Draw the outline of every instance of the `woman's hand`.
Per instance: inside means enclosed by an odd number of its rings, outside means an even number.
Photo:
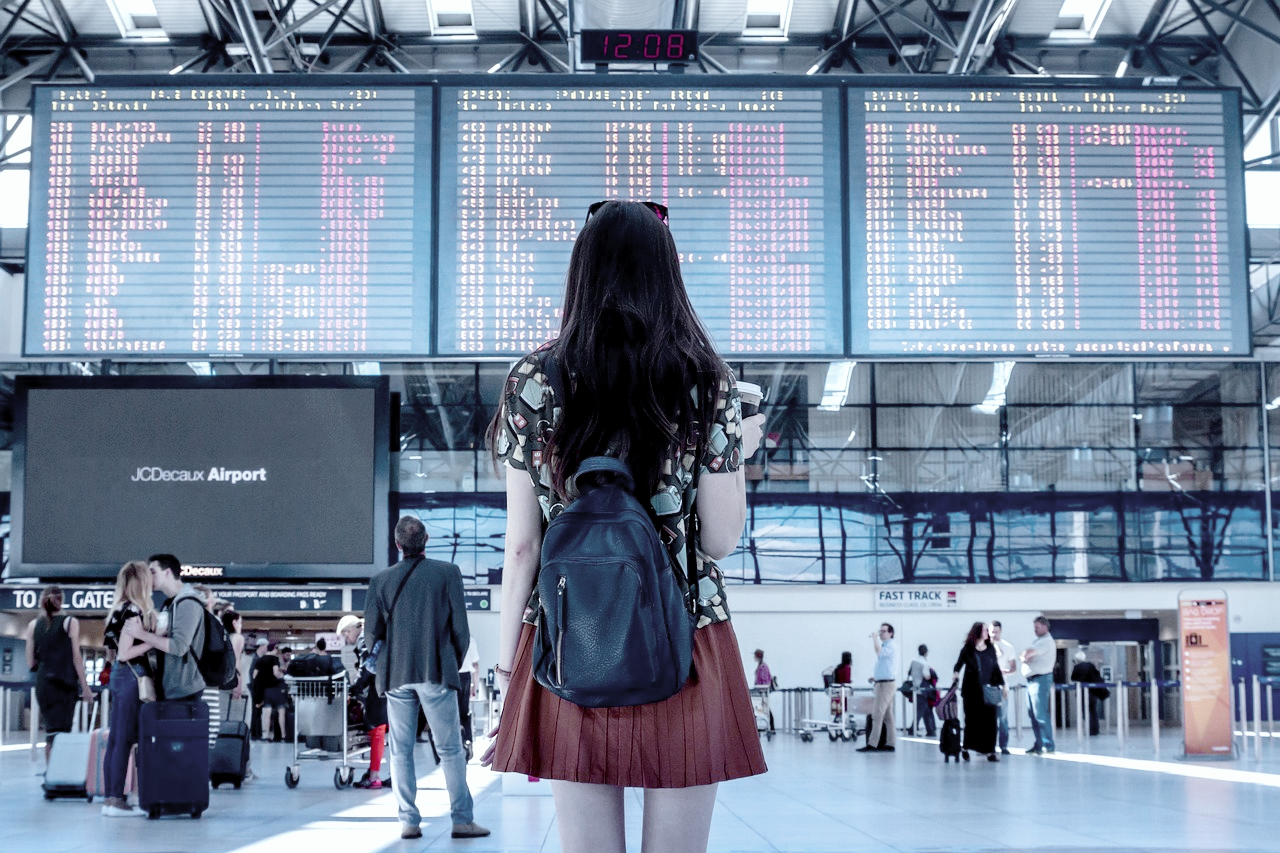
[[[488,767],[492,766],[496,751],[496,737],[499,731],[499,725],[495,724],[494,728],[487,734],[490,743],[482,755],[480,760],[481,766]]]
[[[742,419],[741,426],[743,435],[742,450],[744,460],[749,459],[754,455],[761,445],[765,420],[764,414],[759,413]]]

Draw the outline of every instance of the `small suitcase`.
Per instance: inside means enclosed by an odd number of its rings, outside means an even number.
[[[87,793],[89,797],[106,797],[105,777],[104,773],[108,739],[110,730],[105,727],[93,730],[90,735],[89,748],[89,760],[86,784]]]
[[[198,819],[209,805],[209,708],[203,701],[150,702],[143,705],[140,714],[137,762],[139,807],[153,820],[165,814],[188,814]]]
[[[955,719],[948,719],[943,721],[940,733],[939,746],[940,750],[944,755],[944,763],[948,763],[953,756],[958,762],[962,751],[961,728],[959,721]]]
[[[250,732],[248,724],[240,720],[224,722],[220,724],[217,738],[210,752],[209,765],[210,784],[216,789],[223,783],[231,783],[235,789],[239,789],[246,776],[250,752]]]
[[[88,786],[93,731],[97,717],[98,704],[94,701],[87,729],[49,735],[52,739],[44,781],[42,785],[45,799],[50,800],[58,798],[83,798],[92,803],[93,795]],[[76,721],[82,721],[82,706],[77,704],[75,716]]]

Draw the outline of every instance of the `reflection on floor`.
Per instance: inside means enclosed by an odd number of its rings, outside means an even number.
[[[808,744],[784,734],[765,744],[770,773],[721,786],[712,831],[712,851],[869,851],[1039,851],[1053,853],[1085,851],[1277,851],[1280,839],[1280,738],[1263,740],[1260,759],[1249,749],[1242,758],[1224,762],[1178,761],[1178,735],[1166,733],[1158,756],[1150,739],[1133,739],[1122,749],[1113,736],[1079,741],[1071,734],[1060,735],[1058,755],[1037,757],[1013,754],[994,764],[981,759],[945,766],[934,742],[902,737],[894,754],[855,754],[855,744],[820,739]],[[468,774],[477,801],[476,820],[494,830],[487,840],[450,840],[447,801],[440,772],[424,773],[419,781],[424,838],[401,842],[391,791],[335,790],[332,762],[302,762],[301,783],[290,791],[283,779],[293,751],[286,745],[253,744],[253,762],[259,777],[239,791],[226,788],[213,792],[210,809],[201,820],[170,818],[159,821],[102,818],[98,803],[43,801],[38,782],[43,759],[32,762],[30,750],[11,746],[0,750],[0,823],[8,851],[147,853],[182,850],[192,853],[372,853],[385,850],[556,851],[560,850],[550,797],[502,795],[502,779],[473,763]],[[628,835],[632,850],[639,850],[640,792],[629,796]],[[420,747],[419,770],[431,768],[431,758]]]

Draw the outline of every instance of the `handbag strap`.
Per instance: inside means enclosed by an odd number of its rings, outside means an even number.
[[[700,431],[694,457],[691,488],[694,496],[685,519],[686,577],[689,610],[696,618],[698,597],[697,558],[694,544],[697,519],[695,504],[702,458],[705,447],[704,438]],[[625,487],[634,493],[636,489],[635,478],[628,464],[614,457],[594,456],[582,461],[568,483],[574,486],[578,477],[586,473],[603,472],[613,473],[623,478]],[[567,403],[566,387],[563,371],[553,348],[547,350],[545,374],[555,397],[563,408]]]
[[[426,555],[419,555],[400,581],[385,618],[386,625],[385,634],[385,655],[387,662],[387,667],[386,671],[389,678],[391,663],[392,617],[394,609],[409,578],[417,567],[424,561]]]

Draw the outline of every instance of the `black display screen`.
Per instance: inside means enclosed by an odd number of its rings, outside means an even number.
[[[169,80],[155,86],[35,88],[33,162],[25,354],[106,357],[409,355],[424,351],[429,335],[429,190],[431,93],[429,87],[299,86],[290,82],[181,86]]]
[[[24,346],[27,357],[146,359],[382,357],[507,357],[529,351],[556,334],[569,251],[591,203],[612,197],[666,203],[692,301],[725,356],[768,358],[887,357],[1239,357],[1251,351],[1239,96],[1235,90],[1064,85],[887,78],[872,86],[836,78],[733,77],[731,85],[687,76],[507,76],[389,79],[385,76],[280,81],[241,76],[176,87],[172,78],[36,88]]]
[[[682,258],[682,272],[692,303],[723,353],[799,356],[829,355],[843,352],[839,131],[829,118],[839,114],[838,90],[831,88],[668,87],[649,83],[639,86],[443,88],[441,95],[441,149],[457,152],[441,161],[440,218],[455,228],[440,241],[439,353],[461,355],[520,354],[536,348],[559,331],[560,300],[571,247],[592,202],[615,198],[657,201],[670,207],[670,227]]]
[[[386,378],[47,378],[19,377],[17,387],[18,434],[14,454],[13,566],[15,576],[110,577],[127,561],[159,552],[173,552],[184,563],[206,567],[208,577],[247,580],[262,578],[366,578],[386,563],[387,535],[389,396]]]
[[[1065,88],[1028,90],[975,88],[937,90],[883,87],[850,92],[853,181],[851,204],[860,212],[852,218],[852,351],[877,355],[1132,356],[1242,355],[1250,352],[1239,116],[1234,94],[1221,91]]]

